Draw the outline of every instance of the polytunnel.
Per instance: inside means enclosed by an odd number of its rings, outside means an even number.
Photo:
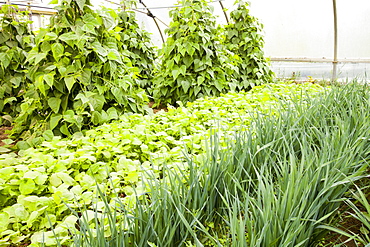
[[[267,0],[249,0],[251,14],[258,18],[264,27],[263,32],[265,42],[264,51],[266,57],[270,59],[272,68],[278,78],[291,78],[304,80],[319,79],[332,79],[336,78],[344,81],[356,79],[361,80],[367,80],[367,74],[370,68],[370,32],[365,32],[370,23],[370,1],[362,0],[351,2],[340,0],[319,0],[305,1],[285,0],[281,1]],[[166,37],[164,32],[171,20],[168,14],[170,10],[178,6],[177,0],[138,0],[138,5],[134,10],[138,19],[146,30],[152,34],[152,41],[157,47],[161,46]],[[55,13],[53,6],[42,0],[27,1],[22,0],[18,1],[1,1],[0,4],[10,3],[18,5],[22,8],[30,10],[30,17],[33,21],[33,29],[47,25],[49,16]],[[210,0],[209,4],[214,7],[214,13],[219,24],[226,24],[231,10],[234,8],[234,0]],[[123,4],[116,0],[91,0],[95,9],[101,6],[113,8],[118,8]]]

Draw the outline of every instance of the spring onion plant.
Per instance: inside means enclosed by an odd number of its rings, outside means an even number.
[[[263,117],[256,116],[249,128],[243,128],[225,141],[221,141],[222,130],[214,131],[202,163],[198,164],[189,156],[186,164],[187,169],[175,169],[164,166],[162,179],[150,179],[147,183],[147,193],[137,195],[134,205],[123,204],[118,194],[114,204],[104,200],[105,210],[96,213],[93,220],[89,220],[77,214],[80,231],[75,235],[74,246],[102,246],[149,246],[153,247],[180,246],[229,246],[233,247],[256,246],[262,247],[315,246],[327,233],[328,229],[322,226],[333,220],[346,192],[354,181],[362,176],[368,165],[370,149],[370,94],[366,86],[351,85],[334,88],[318,98],[305,97],[295,101],[291,106],[279,109],[279,116]],[[104,235],[106,231],[110,231],[109,238]],[[104,198],[104,191],[97,195]],[[367,218],[356,212],[357,217]],[[360,194],[358,199],[365,199]]]

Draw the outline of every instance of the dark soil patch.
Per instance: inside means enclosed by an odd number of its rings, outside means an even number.
[[[361,222],[354,218],[348,213],[350,212],[345,212],[347,213],[344,213],[341,220],[340,220],[338,228],[352,235],[356,234],[360,234],[360,227],[362,226]],[[329,232],[327,236],[325,237],[324,246],[335,246],[336,244],[345,243],[343,246],[350,247],[355,247],[359,246],[354,242],[356,241],[352,240],[348,241],[349,238],[340,234],[333,232]]]
[[[12,244],[8,247],[25,247],[30,245],[32,243],[30,241],[26,241],[28,242],[21,243],[17,245]]]
[[[339,213],[341,214],[341,218],[338,223],[338,228],[352,235],[356,235],[363,236],[360,229],[363,225],[360,221],[353,217],[355,213],[353,209],[351,209],[348,205],[344,204],[339,208]],[[327,236],[325,237],[324,246],[333,246],[340,243],[346,243],[342,246],[353,247],[357,247],[362,245],[356,244],[354,240],[348,241],[349,238],[340,234],[333,232],[329,232]],[[366,185],[370,182],[365,179],[358,181],[358,187],[366,189],[362,189],[363,193],[366,195],[367,201],[370,201],[370,187]],[[352,201],[361,212],[367,212],[366,208],[362,204],[355,201]],[[369,174],[370,170],[366,173]]]
[[[153,109],[153,113],[155,114],[160,111],[163,110],[166,112],[168,111],[167,107],[161,106],[157,106],[153,108],[153,105],[156,103],[152,101],[152,102],[149,103],[148,106]]]
[[[2,126],[1,128],[0,126],[0,146],[2,146],[7,145],[3,142],[1,141],[7,139],[8,139],[8,135],[10,131],[13,128],[11,127]]]

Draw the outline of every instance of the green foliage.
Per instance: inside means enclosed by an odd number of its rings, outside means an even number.
[[[370,149],[368,141],[363,138],[369,134],[366,107],[370,96],[367,91],[364,95],[361,88],[351,92],[351,89],[336,89],[326,96],[318,100],[313,100],[302,107],[299,102],[285,111],[277,118],[259,119],[247,133],[237,134],[234,148],[227,148],[233,152],[223,151],[221,155],[226,152],[226,157],[221,157],[219,168],[230,165],[235,172],[226,171],[231,173],[219,189],[222,196],[230,206],[228,223],[233,240],[228,246],[312,246],[325,235],[325,231],[316,227],[322,223],[330,221],[339,206],[339,202],[350,185],[350,181],[360,175],[366,165]],[[351,106],[345,104],[352,101],[357,103]]]
[[[30,135],[39,137],[46,130],[51,130],[54,134],[67,136],[71,134],[116,118],[124,112],[143,112],[147,102],[147,97],[144,90],[140,89],[135,80],[135,74],[139,73],[138,69],[133,67],[131,60],[132,53],[127,50],[121,35],[122,28],[117,26],[119,18],[116,12],[105,8],[98,14],[91,9],[89,1],[71,0],[73,1],[61,1],[57,14],[52,17],[50,27],[40,30],[35,39],[35,45],[26,58],[30,68],[29,75],[34,84],[26,92],[24,101],[21,106],[21,113],[15,120],[15,125],[13,129],[13,134],[22,134],[21,138],[28,139]]]
[[[168,112],[163,111],[154,115],[145,115],[135,114],[128,116],[123,116],[117,121],[86,131],[84,135],[77,134],[70,138],[51,137],[49,142],[44,142],[37,149],[31,148],[21,152],[0,155],[0,218],[5,220],[0,222],[0,244],[18,243],[30,236],[35,246],[44,238],[48,245],[54,245],[56,241],[51,228],[51,224],[61,241],[67,242],[71,240],[70,233],[76,231],[75,224],[79,219],[70,212],[70,208],[79,213],[83,210],[94,219],[93,210],[95,206],[103,213],[102,201],[93,201],[97,182],[106,195],[108,204],[114,206],[118,195],[122,203],[130,209],[138,202],[135,193],[140,194],[147,192],[151,186],[155,187],[158,180],[165,175],[163,163],[167,168],[174,171],[181,171],[187,174],[188,167],[186,163],[184,152],[194,155],[193,159],[198,165],[203,160],[206,147],[205,143],[211,129],[219,128],[223,130],[221,137],[226,138],[234,135],[234,130],[240,129],[243,124],[247,129],[254,115],[266,116],[279,114],[279,106],[286,107],[292,103],[292,99],[301,97],[307,93],[312,95],[321,94],[324,88],[310,84],[301,85],[268,84],[254,88],[251,92],[230,93],[218,98],[206,98],[190,103],[186,107],[170,108]],[[112,235],[108,227],[104,231],[106,238]],[[94,221],[89,221],[89,225],[94,228]],[[139,232],[135,237],[140,238]]]
[[[74,246],[228,246],[232,247],[249,246],[265,247],[316,246],[318,241],[326,232],[320,225],[333,219],[345,193],[354,181],[359,178],[368,167],[370,148],[368,137],[370,133],[369,124],[370,114],[368,110],[370,95],[367,87],[350,87],[344,88],[336,88],[326,94],[321,94],[319,98],[305,97],[298,100],[293,100],[293,104],[275,106],[279,116],[257,116],[251,119],[253,123],[223,139],[223,130],[212,136],[204,159],[199,163],[190,155],[186,162],[187,170],[182,170],[183,164],[175,171],[176,166],[170,168],[164,165],[162,177],[159,181],[149,176],[148,193],[137,193],[137,200],[131,207],[120,202],[121,198],[116,197],[116,210],[109,211],[108,196],[100,193],[106,210],[95,210],[95,222],[99,225],[97,229],[83,216],[76,215],[84,231],[75,238]],[[369,222],[367,212],[359,212],[358,208],[353,208],[356,214],[363,223]],[[358,194],[355,198],[362,203],[367,200],[365,194]],[[108,237],[103,234],[106,229],[112,229],[112,236]],[[362,204],[368,210],[369,204]],[[117,218],[123,216],[122,222]]]
[[[154,75],[153,73],[154,65],[157,55],[151,42],[150,34],[146,31],[139,27],[138,23],[135,17],[135,13],[131,11],[126,10],[118,13],[119,21],[117,27],[122,28],[120,34],[122,42],[125,46],[125,50],[130,51],[129,57],[131,61],[133,67],[137,68],[138,83],[140,87],[147,90],[149,94],[149,90],[152,86],[152,82]]]
[[[155,101],[159,104],[174,104],[178,101],[184,102],[191,101],[204,96],[217,96],[235,89],[235,85],[229,80],[232,70],[223,47],[220,42],[221,32],[216,27],[215,18],[209,5],[207,0],[182,0],[178,2],[181,6],[170,11],[172,21],[166,32],[169,36],[160,53],[161,64],[157,75],[155,79],[155,87],[153,93]]]
[[[237,8],[231,12],[231,21],[233,22],[225,27],[225,46],[237,56],[234,56],[236,64],[238,68],[238,73],[234,73],[234,78],[238,81],[237,88],[240,89],[247,89],[262,83],[271,82],[273,78],[273,73],[270,69],[264,56],[263,50],[262,50],[264,43],[261,33],[262,29],[262,24],[259,23],[257,19],[249,14],[248,3],[240,1]]]
[[[17,6],[7,5],[2,5],[0,12],[0,77],[0,110],[2,117],[0,123],[9,125],[13,120],[14,117],[21,111],[20,104],[22,100],[22,97],[26,90],[29,82],[27,76],[25,63],[27,54],[32,48],[33,36],[29,28],[30,21],[28,21],[26,12],[18,11]]]

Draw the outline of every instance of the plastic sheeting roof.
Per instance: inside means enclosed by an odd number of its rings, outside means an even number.
[[[250,0],[251,14],[257,17],[264,25],[265,46],[264,50],[266,55],[274,61],[280,61],[300,63],[305,62],[311,63],[316,62],[327,63],[322,66],[322,75],[325,76],[329,73],[327,64],[332,61],[334,47],[333,0],[314,0],[308,1],[286,0]],[[343,0],[336,0],[338,16],[338,58],[341,63],[370,63],[370,33],[366,31],[370,25],[370,1],[366,0],[347,1]],[[171,20],[168,15],[169,10],[176,6],[177,0],[141,0],[156,18],[162,34]],[[153,36],[153,41],[156,46],[160,47],[162,43],[161,37],[157,27],[152,18],[146,14],[147,10],[142,4],[138,4],[136,11],[138,19]],[[230,12],[233,8],[234,0],[215,0],[210,4],[214,6],[214,13],[219,24],[225,24],[226,22],[220,3]],[[25,4],[29,3],[33,6],[38,6],[37,10],[44,10],[51,7],[45,0],[23,1],[18,0],[11,3]],[[118,8],[119,0],[91,0],[95,8],[101,5],[113,8]],[[289,63],[285,63],[277,69],[291,72],[298,68],[302,69],[302,64],[296,64],[289,68]],[[356,67],[356,71],[361,71],[364,75],[369,71],[368,66]],[[341,74],[357,74],[350,68],[351,72],[345,72]],[[313,70],[315,74],[319,69],[317,64]],[[312,73],[308,70],[307,74]]]

